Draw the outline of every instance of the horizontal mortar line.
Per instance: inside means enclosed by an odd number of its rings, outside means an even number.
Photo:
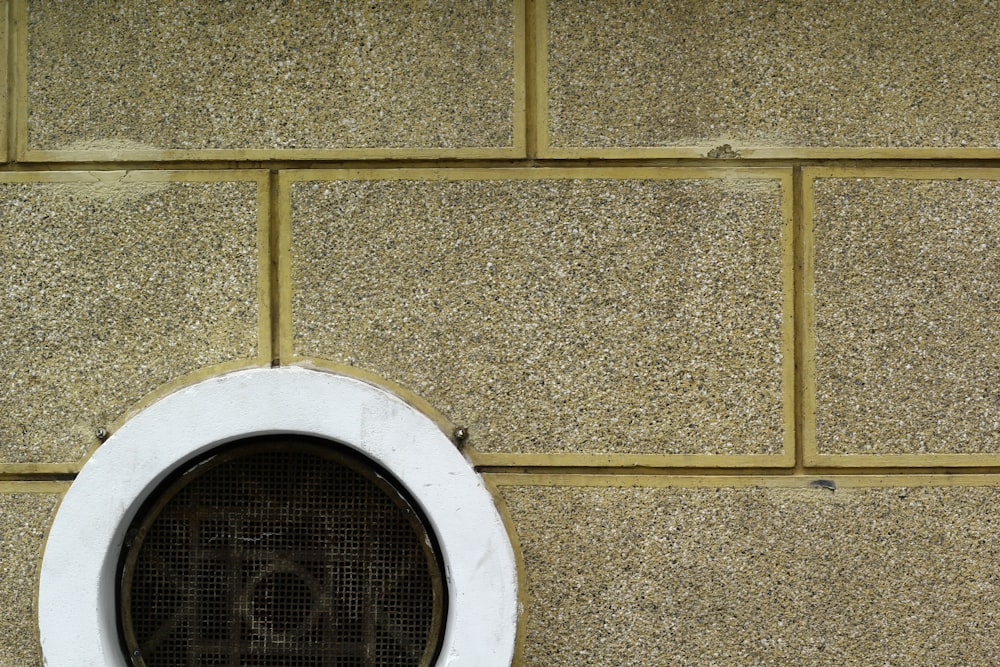
[[[268,160],[167,160],[160,161],[136,160],[104,161],[12,162],[0,165],[0,172],[84,171],[161,170],[207,171],[230,170],[337,170],[360,169],[370,170],[411,169],[484,169],[645,167],[662,168],[679,167],[718,168],[722,169],[762,167],[779,168],[808,167],[913,167],[947,169],[973,168],[978,169],[1000,168],[1000,158],[853,158],[849,159],[829,158],[740,158],[736,159],[680,158],[567,158],[525,159],[441,158],[387,159],[379,158],[342,160],[292,159],[276,157]]]
[[[539,465],[532,466],[516,465],[483,465],[474,467],[480,474],[501,475],[569,475],[592,476],[738,477],[810,478],[834,476],[895,476],[928,475],[966,477],[981,475],[1000,475],[1000,466],[956,467],[942,467],[896,466],[840,467],[822,466],[801,468],[753,467],[708,467],[632,466],[626,465],[589,467],[585,466]],[[0,463],[0,482],[19,481],[64,481],[73,482],[78,472],[30,472],[4,471]]]
[[[584,467],[580,466],[543,466],[486,465],[474,467],[480,474],[501,475],[551,475],[610,476],[637,477],[644,476],[657,477],[763,477],[786,478],[818,478],[836,476],[898,476],[927,475],[950,476],[1000,475],[1000,466],[958,467],[877,466],[867,467],[807,467],[800,469],[793,468],[733,467],[686,467],[618,466]]]
[[[0,470],[0,483],[9,482],[73,482],[78,473],[28,473],[6,472]]]
[[[927,476],[950,477],[956,479],[990,476],[1000,477],[1000,467],[953,468],[935,467],[894,467],[838,468],[821,467],[799,470],[791,468],[657,468],[645,466],[578,467],[572,466],[491,466],[475,466],[477,473],[499,477],[510,476],[561,477],[574,476],[591,478],[610,477],[633,478],[765,478],[779,480],[806,480],[845,477],[862,478],[867,477],[874,478]],[[30,483],[73,483],[78,473],[24,473],[0,471],[0,484],[21,482]]]

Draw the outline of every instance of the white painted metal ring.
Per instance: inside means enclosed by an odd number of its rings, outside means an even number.
[[[508,667],[513,659],[518,611],[516,565],[510,540],[491,496],[479,476],[430,418],[386,389],[343,375],[292,367],[246,370],[204,381],[163,398],[126,423],[95,452],[66,493],[51,528],[42,565],[39,594],[39,630],[46,667],[125,667],[128,663],[118,640],[115,577],[126,530],[144,501],[170,473],[189,460],[220,445],[248,437],[272,434],[302,434],[332,440],[353,448],[392,472],[421,506],[438,539],[445,570],[449,604],[443,642],[437,665],[444,667]]]

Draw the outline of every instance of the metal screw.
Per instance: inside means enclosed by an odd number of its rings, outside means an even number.
[[[98,427],[95,432],[96,437],[101,441],[105,441],[110,435],[110,432],[106,428],[102,427]]]
[[[469,436],[469,432],[467,428],[463,426],[457,426],[453,431],[453,436],[455,441],[458,446],[462,446],[467,440]]]

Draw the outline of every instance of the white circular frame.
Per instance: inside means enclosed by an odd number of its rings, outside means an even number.
[[[169,474],[185,462],[224,443],[257,435],[300,434],[329,439],[355,449],[392,472],[421,506],[439,541],[447,580],[448,606],[442,647],[436,664],[440,667],[510,667],[514,653],[518,610],[516,564],[511,542],[491,496],[477,473],[429,417],[388,391],[352,377],[295,367],[245,370],[201,382],[159,400],[126,423],[93,454],[66,493],[50,529],[41,570],[38,601],[41,646],[46,667],[128,667],[117,632],[116,569],[127,529],[143,502]]]

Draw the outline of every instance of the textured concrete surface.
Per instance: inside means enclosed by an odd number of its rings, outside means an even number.
[[[42,664],[38,639],[35,605],[35,598],[44,536],[59,497],[55,494],[27,493],[7,493],[0,489],[0,665],[7,667],[38,667]]]
[[[484,452],[560,452],[778,454],[783,448],[781,184],[768,180],[545,180],[435,182],[408,180],[307,182],[292,184],[292,309],[295,352],[358,366],[405,385],[471,431],[470,443]]]
[[[660,0],[548,0],[548,75],[551,144],[557,147],[629,147],[715,143],[821,147],[925,147],[1000,146],[1000,13],[995,3],[970,0],[948,3],[860,0],[787,2],[746,0],[664,2]]]
[[[0,462],[74,462],[97,442],[93,434],[158,385],[206,366],[257,355],[258,301],[257,211],[256,182],[232,183],[174,183],[92,184],[0,183],[0,293],[0,322],[0,385]]]
[[[816,444],[820,454],[1000,453],[1000,244],[1000,181],[967,178],[963,180],[908,180],[885,178],[821,178],[815,180],[814,236],[815,242]]]
[[[994,488],[788,489],[744,489],[501,487],[522,543],[527,579],[527,629],[524,665],[542,667],[692,665],[989,665],[1000,661],[1000,621],[991,606],[1000,591],[996,563],[1000,548],[1000,491]]]
[[[292,2],[205,2],[194,0],[120,3],[116,0],[82,3],[30,0],[28,34],[28,148],[35,149],[125,148],[222,149],[460,147],[511,147],[514,109],[513,1],[356,3],[351,1],[299,0]]]

